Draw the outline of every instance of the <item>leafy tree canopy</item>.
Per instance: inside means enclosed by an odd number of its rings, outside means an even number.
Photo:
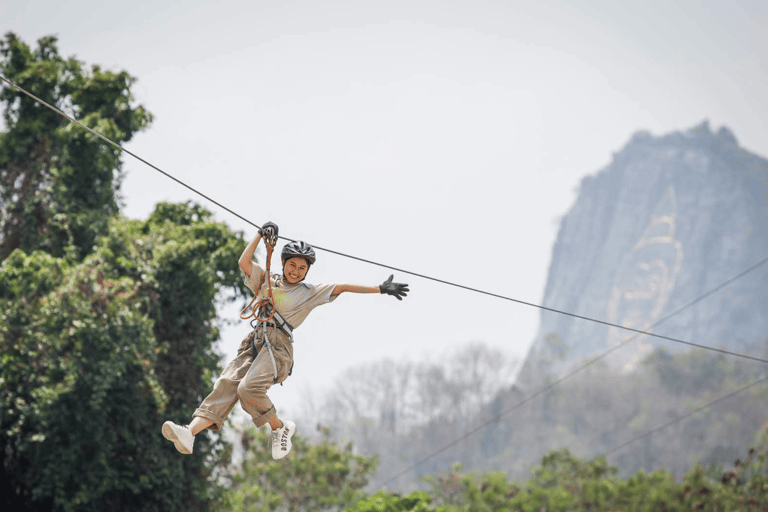
[[[603,456],[586,462],[564,449],[550,452],[543,457],[538,465],[531,469],[532,477],[525,483],[509,481],[504,473],[492,472],[482,475],[462,474],[460,465],[448,473],[424,478],[430,486],[434,503],[448,512],[470,512],[499,511],[532,512],[542,510],[553,512],[611,511],[616,512],[655,512],[660,510],[686,512],[692,510],[718,511],[733,510],[756,512],[768,509],[768,425],[758,437],[755,447],[749,451],[747,459],[738,462],[735,468],[727,470],[697,466],[678,481],[667,471],[659,470],[649,474],[642,470],[627,478],[621,479],[617,468],[608,464]]]
[[[254,512],[281,511],[292,512],[303,512],[339,510],[365,497],[364,489],[376,466],[376,458],[353,454],[352,445],[339,446],[330,439],[330,431],[323,427],[320,442],[309,444],[305,438],[297,435],[293,437],[293,446],[289,458],[276,461],[271,459],[268,435],[264,429],[257,430],[251,426],[242,433],[241,444],[244,453],[242,463],[228,468],[225,478],[227,490],[225,496],[226,507],[221,511]]]
[[[211,212],[195,204],[159,204],[146,221],[126,219],[119,214],[117,197],[122,163],[121,152],[9,87],[0,90],[7,130],[0,134],[0,451],[3,460],[0,496],[10,510],[102,511],[107,510],[186,511],[207,510],[222,490],[213,477],[224,443],[216,436],[200,436],[193,457],[182,458],[158,432],[164,419],[187,420],[218,372],[218,358],[212,347],[218,336],[215,305],[220,298],[246,295],[236,264],[245,243],[241,235],[214,221]],[[106,71],[60,55],[55,37],[42,38],[34,51],[12,33],[0,40],[0,70],[5,77],[120,144],[149,124],[151,116],[143,107],[134,105],[130,89],[135,79],[125,72]]]
[[[120,185],[122,161],[120,150],[105,143],[46,107],[6,86],[0,92],[0,97],[7,129],[0,137],[0,261],[18,247],[30,253],[38,248],[59,257],[67,251],[77,259],[89,253],[99,233],[103,232],[110,217],[118,212],[117,194]],[[41,99],[67,113],[120,145],[150,124],[152,116],[144,107],[135,105],[130,89],[136,80],[126,72],[111,72],[94,65],[89,69],[80,61],[59,55],[56,38],[51,36],[40,39],[37,48],[32,49],[11,32],[0,41],[0,71],[5,77]]]
[[[205,510],[214,488],[202,484],[212,473],[202,458],[222,450],[219,440],[202,435],[195,448],[200,455],[185,461],[158,433],[164,418],[188,419],[201,396],[209,391],[219,361],[211,346],[217,338],[214,303],[224,287],[242,291],[233,268],[244,242],[224,226],[209,221],[210,214],[198,206],[160,204],[147,222],[112,217],[107,233],[99,239],[95,251],[78,263],[37,251],[29,254],[16,249],[0,266],[0,362],[0,376],[2,401],[0,442],[4,451],[5,494],[37,507],[44,503],[56,510]]]
[[[353,506],[345,510],[345,512],[426,512],[430,511],[441,512],[449,512],[449,509],[442,507],[433,507],[431,498],[427,493],[421,492],[413,492],[405,497],[398,494],[380,491],[360,501]]]

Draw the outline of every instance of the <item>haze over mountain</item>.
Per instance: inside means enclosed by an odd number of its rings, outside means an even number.
[[[742,352],[758,350],[768,331],[768,269],[759,268],[668,319],[664,318],[768,257],[768,160],[740,147],[734,134],[725,126],[714,132],[706,121],[690,129],[655,137],[646,132],[637,132],[606,168],[582,180],[577,200],[562,221],[553,252],[543,302],[543,306],[640,330],[652,329],[655,333],[691,342]],[[632,332],[549,311],[542,311],[539,330],[518,380],[522,385],[551,370],[561,371],[578,361],[600,354],[634,336]],[[634,366],[657,345],[672,351],[686,349],[685,345],[641,335],[608,357],[612,364],[627,369]]]

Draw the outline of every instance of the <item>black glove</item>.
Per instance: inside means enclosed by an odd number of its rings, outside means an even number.
[[[271,238],[277,238],[279,229],[277,225],[271,221],[264,224],[259,230],[260,235],[264,237]]]
[[[380,291],[382,294],[386,294],[395,296],[398,300],[402,300],[402,297],[407,295],[409,291],[408,285],[401,283],[393,283],[392,281],[394,276],[392,274],[386,281],[379,286]]]

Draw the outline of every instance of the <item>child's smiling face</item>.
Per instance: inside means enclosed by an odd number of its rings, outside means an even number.
[[[296,256],[286,260],[283,267],[284,278],[291,284],[297,283],[304,279],[307,273],[309,266],[305,258]]]

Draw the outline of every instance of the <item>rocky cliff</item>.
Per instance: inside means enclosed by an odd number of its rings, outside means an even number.
[[[741,352],[764,353],[768,330],[768,263],[683,311],[667,317],[768,256],[768,161],[740,147],[734,135],[726,127],[713,132],[707,122],[688,130],[655,137],[646,132],[637,132],[607,167],[583,179],[575,204],[563,219],[553,251],[543,302],[543,306],[642,330],[652,329],[657,334]],[[549,311],[542,311],[539,330],[518,381],[523,386],[550,372],[560,373],[633,337],[633,333]],[[646,336],[638,336],[605,358],[610,364],[631,368],[656,345],[674,351],[691,347]]]

